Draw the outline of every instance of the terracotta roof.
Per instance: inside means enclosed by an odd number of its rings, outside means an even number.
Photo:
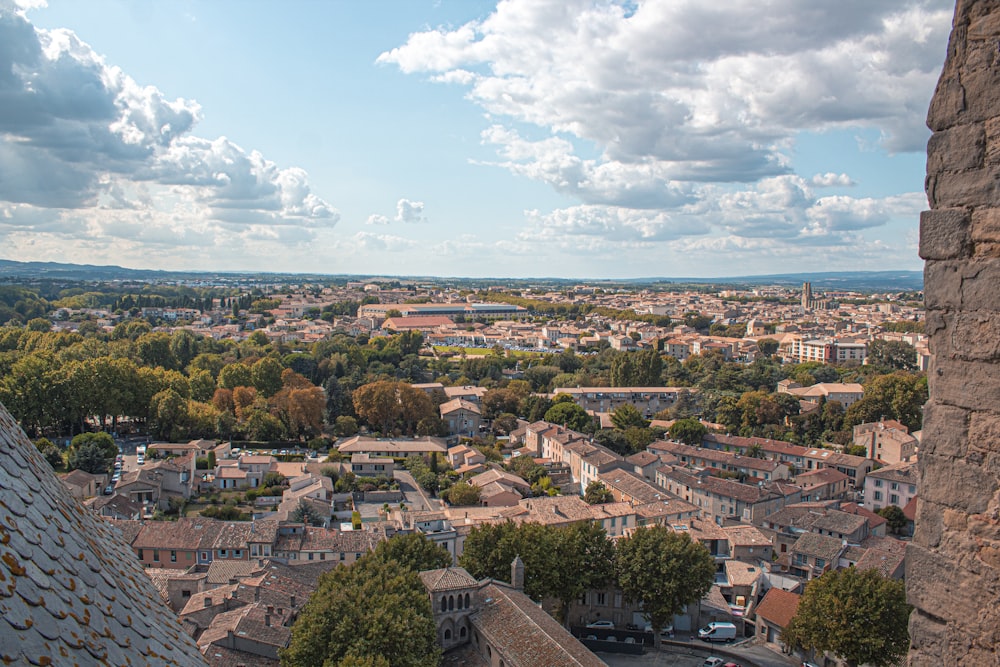
[[[116,530],[74,500],[5,408],[0,404],[0,540],[0,644],[0,658],[4,663],[197,665],[205,662],[170,610],[162,603],[154,586]]]
[[[432,593],[478,586],[478,581],[463,568],[459,567],[449,567],[441,569],[420,572],[419,576],[425,588]]]
[[[473,624],[486,638],[510,667],[606,667],[606,663],[596,656],[574,637],[558,622],[522,593],[504,585],[494,583],[486,585],[480,592],[481,608],[470,617]]]
[[[800,599],[799,595],[777,588],[770,588],[756,609],[756,615],[781,628],[786,628],[797,611]]]

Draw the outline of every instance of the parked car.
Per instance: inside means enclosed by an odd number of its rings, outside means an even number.
[[[114,492],[114,485],[107,485],[104,489],[103,491],[104,495],[112,495]]]
[[[614,629],[615,627],[614,623],[609,620],[598,620],[587,624],[585,628],[592,629]]]
[[[722,642],[734,640],[736,636],[736,627],[733,623],[725,622],[712,622],[698,631],[698,636],[701,640],[713,642]]]
[[[722,667],[725,661],[721,658],[713,656],[706,659],[703,664],[703,667]]]

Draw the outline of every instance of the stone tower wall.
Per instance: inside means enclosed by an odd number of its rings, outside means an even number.
[[[946,61],[927,117],[933,134],[928,144],[926,189],[931,210],[922,214],[920,224],[920,255],[925,261],[925,299],[932,360],[919,463],[920,476],[916,534],[907,554],[907,595],[915,609],[910,619],[911,649],[908,662],[913,666],[997,665],[1000,647],[1000,356],[1000,0],[958,0]]]

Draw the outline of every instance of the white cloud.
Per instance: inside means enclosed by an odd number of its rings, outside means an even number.
[[[37,6],[36,2],[0,3],[0,161],[0,204],[19,213],[10,219],[31,220],[23,211],[52,210],[51,220],[63,221],[59,233],[73,239],[100,232],[116,239],[182,246],[210,244],[212,238],[240,237],[298,244],[313,237],[317,228],[334,225],[340,217],[334,208],[311,192],[307,174],[300,168],[280,168],[255,151],[248,152],[223,137],[211,141],[191,134],[202,114],[198,103],[184,99],[168,100],[154,86],[141,86],[119,68],[110,65],[69,30],[46,30],[33,27],[20,9]],[[21,227],[48,231],[40,223]]]
[[[373,214],[368,217],[366,224],[369,225],[388,225],[391,221],[385,216],[377,214]]]
[[[853,186],[856,184],[847,174],[843,173],[838,174],[830,172],[819,174],[815,174],[810,180],[811,185],[818,187],[844,187]]]
[[[697,0],[650,0],[643,2],[594,2],[590,0],[507,0],[485,19],[452,29],[440,28],[412,34],[406,44],[379,55],[378,62],[395,64],[404,72],[427,72],[438,80],[469,83],[469,98],[488,112],[498,125],[487,131],[487,140],[500,144],[504,167],[576,194],[582,202],[611,202],[604,178],[572,178],[579,173],[646,169],[646,181],[751,182],[789,172],[788,150],[797,131],[857,127],[879,128],[886,150],[921,150],[928,134],[922,119],[940,67],[941,54],[927,46],[945,43],[953,5],[947,0],[897,0],[800,3],[796,0],[738,4],[712,4]],[[553,138],[537,142],[537,154],[509,153],[514,124],[529,124],[551,133]],[[601,156],[588,164],[560,134],[591,143]]]
[[[414,223],[425,222],[427,218],[423,218],[424,202],[412,201],[405,199],[400,199],[397,203],[397,211],[394,221],[402,223]]]

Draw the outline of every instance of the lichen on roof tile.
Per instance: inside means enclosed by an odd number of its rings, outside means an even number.
[[[16,664],[145,665],[206,665],[205,660],[189,637],[183,633],[175,616],[162,602],[118,530],[109,527],[71,497],[4,407],[0,407],[0,542],[0,661]]]

